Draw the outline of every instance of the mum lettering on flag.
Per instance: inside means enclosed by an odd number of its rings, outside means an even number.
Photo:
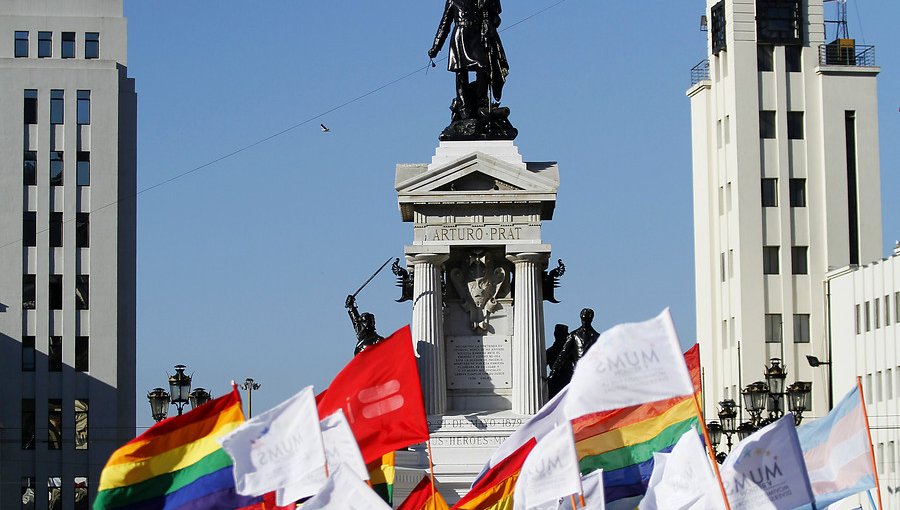
[[[556,501],[560,498],[576,494],[580,496],[582,492],[581,479],[571,424],[567,422],[559,426],[542,438],[528,456],[523,465],[514,491],[514,510],[531,510],[543,507],[548,503]]]
[[[706,510],[725,509],[719,492],[716,481],[703,445],[695,428],[683,434],[670,453],[654,453],[654,466],[646,494],[639,506],[639,510],[684,510],[701,509]]]

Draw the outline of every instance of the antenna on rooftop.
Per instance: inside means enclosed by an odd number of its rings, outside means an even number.
[[[850,39],[847,18],[847,0],[825,0],[825,2],[834,2],[837,7],[837,19],[833,20],[826,20],[825,23],[827,28],[827,24],[832,24],[837,25],[837,31],[836,29],[835,39]],[[827,38],[827,31],[826,33],[826,40]]]

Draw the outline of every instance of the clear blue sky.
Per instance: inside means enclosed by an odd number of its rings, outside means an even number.
[[[138,424],[151,424],[144,392],[162,384],[175,363],[186,363],[200,385],[221,396],[231,379],[256,378],[263,386],[254,396],[254,412],[266,410],[310,383],[320,391],[350,358],[356,341],[342,303],[387,257],[400,257],[412,238],[412,226],[401,222],[393,186],[396,163],[430,161],[453,94],[453,76],[440,67],[419,72],[366,97],[231,157],[140,195],[138,226]],[[695,330],[689,99],[685,98],[690,68],[705,57],[705,34],[698,29],[704,1],[622,2],[567,0],[501,34],[512,66],[503,98],[520,133],[516,143],[527,161],[559,161],[562,182],[554,220],[545,225],[544,237],[569,267],[555,305],[545,305],[547,330],[559,321],[575,326],[582,306],[596,309],[596,328],[648,318],[670,305],[683,343],[692,343]],[[130,75],[136,78],[139,102],[139,189],[146,189],[334,108],[425,66],[444,0],[385,2],[302,2],[293,0],[192,2],[128,0]],[[876,44],[878,61],[885,254],[900,235],[900,143],[900,36],[896,27],[900,6],[896,1],[850,0],[851,34],[861,43]],[[384,335],[411,321],[410,303],[397,304],[393,276],[385,271],[358,296],[361,309],[376,313],[379,331]],[[505,1],[504,28],[554,4],[558,0]],[[320,121],[333,130],[323,135]]]

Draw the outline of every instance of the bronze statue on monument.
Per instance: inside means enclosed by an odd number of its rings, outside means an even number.
[[[547,361],[551,369],[548,378],[549,393],[551,398],[569,383],[579,360],[584,356],[600,335],[592,326],[594,311],[589,308],[585,308],[580,312],[581,326],[570,333],[566,333],[568,329],[565,325],[557,324],[554,333],[555,340],[553,345],[547,349]]]

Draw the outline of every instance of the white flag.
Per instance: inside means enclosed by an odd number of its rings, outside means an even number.
[[[343,465],[364,481],[369,479],[369,474],[355,438],[342,410],[338,411],[320,421],[320,425],[323,439],[328,470],[333,471],[339,466]],[[325,472],[326,467],[324,463],[311,477],[296,482],[278,490],[276,494],[276,503],[282,506],[317,493],[325,482],[325,477],[320,475]]]
[[[580,472],[571,423],[564,423],[542,438],[529,454],[522,466],[514,491],[514,510],[531,510],[540,508],[563,497],[582,492]]]
[[[218,441],[234,460],[234,474],[236,490],[239,494],[257,496],[273,491],[296,481],[315,475],[312,471],[321,470],[320,486],[325,480],[325,473],[321,468],[324,464],[325,456],[318,415],[313,394],[313,387],[309,386],[278,406],[249,420]]]
[[[339,466],[332,474],[318,493],[302,505],[302,510],[315,510],[322,509],[337,510],[387,510],[391,508],[369,487],[346,466]]]
[[[775,422],[761,429],[738,443],[725,460],[720,472],[732,510],[748,510],[791,509],[811,504],[812,494],[792,414],[788,414]]]
[[[639,510],[715,510],[724,509],[720,492],[706,453],[696,430],[692,429],[684,434],[669,453],[654,453],[654,466],[646,494],[639,506]]]
[[[586,506],[582,510],[605,510],[605,496],[603,480],[603,470],[597,470],[582,477],[582,486]]]
[[[578,363],[570,383],[564,406],[567,417],[572,419],[588,414],[693,394],[694,388],[683,356],[669,311],[665,309],[658,317],[645,322],[618,325],[602,333],[596,343]]]

